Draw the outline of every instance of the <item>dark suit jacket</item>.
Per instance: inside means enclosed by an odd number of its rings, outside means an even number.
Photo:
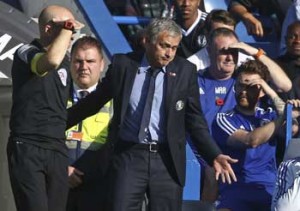
[[[186,131],[190,134],[192,140],[195,146],[206,161],[211,164],[216,156],[221,152],[209,134],[207,124],[201,109],[199,99],[199,89],[197,81],[197,76],[196,67],[191,63],[184,59],[176,56],[175,59],[167,65],[166,70],[167,77],[166,112],[166,139],[171,155],[176,174],[175,176],[178,180],[179,184],[183,186],[185,182],[186,160],[185,148],[186,142]],[[80,101],[73,107],[69,111],[68,126],[72,125],[84,118],[95,113],[107,102],[112,99],[114,104],[114,114],[109,127],[109,133],[108,137],[110,142],[117,143],[119,136],[119,128],[122,126],[129,101],[135,77],[142,60],[143,55],[136,53],[131,53],[127,54],[118,54],[114,56],[105,77],[98,86],[95,92],[87,96],[84,100]]]

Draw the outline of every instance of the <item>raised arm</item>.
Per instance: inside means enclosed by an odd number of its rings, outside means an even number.
[[[256,35],[262,37],[264,34],[262,23],[256,18],[253,15],[244,5],[237,3],[239,2],[234,2],[229,5],[228,11],[238,20],[242,20],[245,25],[247,29],[248,34],[251,34]]]
[[[275,107],[278,114],[283,114],[285,106],[285,103],[271,87],[262,79],[257,79],[252,81],[248,84],[253,85],[259,85],[267,96],[271,99]]]
[[[237,48],[248,55],[252,56],[256,59],[259,60],[267,66],[269,70],[271,77],[272,82],[276,88],[276,91],[281,92],[289,92],[292,87],[292,83],[281,67],[279,65],[266,55],[262,49],[258,49],[247,44],[243,42],[239,42],[233,44],[228,47],[233,48]]]
[[[232,135],[228,137],[227,142],[228,146],[239,147],[256,147],[260,145],[269,141],[270,139],[274,134],[282,125],[284,121],[284,119],[282,115],[280,115],[276,120],[268,123],[262,126],[257,128],[250,132],[242,129],[239,129],[232,134]]]
[[[53,34],[47,39],[51,39],[49,45],[45,44],[47,51],[43,53],[36,55],[36,62],[33,66],[37,74],[42,75],[49,71],[57,69],[60,65],[63,60],[70,45],[72,37],[74,31],[80,29],[84,25],[73,19],[69,19],[65,20],[58,19],[54,19],[45,25],[43,33],[49,33]],[[47,40],[43,38],[42,42],[47,42]]]
[[[256,147],[264,143],[268,142],[273,135],[277,132],[281,130],[282,129],[280,129],[285,122],[286,118],[286,112],[283,112],[283,113],[279,115],[277,119],[266,124],[253,130],[253,131],[249,132],[245,130],[241,129],[236,130],[227,140],[227,144],[231,146],[239,147],[243,146],[250,147]],[[294,118],[298,118],[300,115],[300,110],[299,112],[300,104],[300,100],[296,99],[294,99],[286,102],[293,105],[293,109],[292,116]],[[293,124],[298,124],[294,122],[293,122]]]

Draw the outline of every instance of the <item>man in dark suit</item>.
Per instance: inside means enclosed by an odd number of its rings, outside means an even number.
[[[114,149],[113,157],[108,172],[109,183],[108,200],[110,211],[140,210],[141,204],[144,194],[148,193],[150,210],[173,211],[181,210],[183,188],[185,181],[185,173],[186,159],[185,155],[186,133],[187,131],[199,152],[216,171],[216,179],[221,175],[223,181],[231,183],[231,179],[236,180],[230,164],[237,161],[221,153],[209,134],[207,126],[199,102],[199,94],[196,67],[186,60],[175,55],[182,36],[180,27],[173,21],[169,19],[154,19],[146,29],[145,46],[145,53],[132,52],[134,53],[115,55],[105,77],[95,91],[69,110],[69,125],[74,124],[85,117],[97,112],[105,103],[112,99],[114,103],[114,115],[110,124],[108,138],[111,145]],[[155,89],[153,98],[148,100],[152,91],[153,79]]]

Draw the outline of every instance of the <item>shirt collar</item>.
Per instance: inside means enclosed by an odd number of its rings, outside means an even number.
[[[142,59],[140,67],[138,69],[138,74],[143,73],[144,73],[148,72],[150,67],[152,67],[148,64],[150,63],[148,62],[145,54],[144,53],[143,59]],[[166,71],[166,66],[165,66],[161,68],[163,73],[167,72]]]
[[[95,91],[98,83],[96,83],[96,84],[92,86],[87,89],[82,89],[78,87],[79,86],[74,83],[73,84],[74,90],[76,94],[77,98],[78,97],[81,95],[79,93],[82,91],[88,91],[90,93],[94,91],[94,89]]]
[[[199,23],[201,16],[202,11],[198,9],[197,12],[198,10],[198,14],[197,18],[194,22],[189,28],[188,30],[184,30],[182,27],[182,32],[184,36],[188,36],[197,25]]]

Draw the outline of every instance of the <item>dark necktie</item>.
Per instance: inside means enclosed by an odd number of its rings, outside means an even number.
[[[88,91],[82,90],[84,91],[79,91],[80,99],[82,99],[86,97],[89,93]]]
[[[155,89],[155,81],[156,77],[160,71],[162,69],[150,69],[150,75],[151,73],[150,79],[147,96],[145,103],[143,114],[141,121],[140,128],[138,136],[140,142],[141,142],[146,139],[147,135],[148,132],[149,134],[148,128],[150,120],[151,114],[152,105]]]

